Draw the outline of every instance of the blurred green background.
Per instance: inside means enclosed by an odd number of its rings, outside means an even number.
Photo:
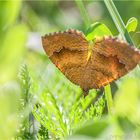
[[[117,81],[117,89],[111,92],[115,94],[114,101],[113,116],[107,115],[105,107],[106,105],[104,94],[103,93],[95,103],[95,96],[100,94],[100,92],[95,90],[91,90],[88,96],[84,99],[80,88],[69,81],[58,71],[45,54],[42,48],[41,40],[41,36],[51,32],[73,28],[86,32],[87,28],[85,26],[76,3],[75,1],[23,1],[8,0],[6,1],[0,1],[0,72],[0,140],[29,139],[29,140],[36,139],[40,140],[53,139],[70,139],[74,140],[83,139],[104,139],[121,140],[126,139],[136,140],[140,138],[140,87],[140,68],[138,67],[126,76]],[[101,22],[108,26],[114,36],[118,35],[118,32],[103,1],[92,1],[84,1],[84,5],[92,23],[97,22]],[[139,22],[140,20],[140,1],[114,1],[115,4],[125,24],[126,24],[129,18],[136,17]],[[136,31],[131,33],[131,36],[137,47],[140,43],[140,24],[139,23]]]

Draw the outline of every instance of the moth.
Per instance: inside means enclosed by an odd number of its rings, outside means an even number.
[[[110,37],[112,36],[104,37],[99,39],[95,39],[92,43],[87,41],[85,35],[81,32],[77,30],[69,29],[69,30],[62,32],[56,32],[52,34],[46,35],[42,37],[42,44],[44,49],[46,53],[50,59],[56,66],[69,80],[75,84],[80,86],[86,94],[90,89],[98,89],[123,76],[136,67],[137,64],[140,63],[140,51],[127,43],[123,41],[116,38]]]

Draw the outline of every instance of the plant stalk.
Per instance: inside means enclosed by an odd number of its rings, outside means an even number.
[[[119,13],[112,0],[104,0],[104,2],[114,22],[119,32],[123,39],[127,41],[129,44],[134,46],[134,43],[132,39],[131,38],[131,37],[128,32],[122,19],[120,15],[119,14]],[[109,85],[104,88],[105,92],[105,96],[107,101],[108,111],[110,113],[112,112],[111,109],[113,105],[113,102],[111,92]]]
[[[113,111],[112,107],[113,109],[113,101],[111,91],[110,84],[108,84],[108,85],[104,87],[105,96],[107,103],[108,113],[111,114],[112,114],[112,109]]]
[[[87,13],[82,0],[75,0],[76,3],[79,9],[81,16],[83,19],[86,29],[89,27],[90,23],[90,19],[88,13]]]
[[[129,44],[134,46],[134,43],[125,26],[125,24],[124,24],[122,19],[120,15],[119,14],[119,13],[112,0],[104,0],[104,2],[113,20],[117,28],[123,39],[127,41]]]

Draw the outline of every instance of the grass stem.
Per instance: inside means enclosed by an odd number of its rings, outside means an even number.
[[[122,19],[120,15],[119,14],[119,13],[112,0],[104,0],[104,2],[114,22],[114,23],[116,26],[123,39],[125,40],[130,44],[134,46],[134,43],[132,39],[131,38],[131,37],[128,32]],[[104,88],[105,90],[105,96],[107,101],[108,111],[110,113],[111,113],[111,109],[113,105],[112,95],[111,94],[110,85],[109,85]]]
[[[122,19],[120,15],[119,14],[119,13],[112,0],[104,0],[104,2],[113,20],[119,32],[124,40],[125,40],[130,44],[134,46],[134,43],[125,26],[125,24],[124,24]]]
[[[82,0],[75,0],[76,3],[80,11],[82,17],[85,24],[85,27],[88,28],[90,24],[90,20],[88,14],[89,13],[87,13]],[[111,109],[113,105],[112,95],[111,92],[110,85],[108,85],[104,88],[105,94],[105,95],[107,102],[107,106],[109,114],[111,114]]]
[[[75,0],[76,3],[78,8],[79,8],[80,13],[83,19],[86,29],[89,27],[90,23],[90,19],[88,14],[85,8],[82,0]]]
[[[110,84],[108,84],[108,85],[104,87],[105,96],[107,103],[108,113],[111,114],[112,114],[113,102],[111,91]]]

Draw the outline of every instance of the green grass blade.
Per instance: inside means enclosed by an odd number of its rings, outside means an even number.
[[[117,10],[117,9],[114,4],[112,0],[104,0],[104,2],[113,20],[119,32],[124,40],[126,40],[129,44],[134,45],[134,44],[126,28],[124,23],[123,23],[122,19]]]
[[[109,115],[110,114],[112,114],[113,101],[111,91],[110,85],[108,85],[104,87],[105,97],[107,101],[107,106]]]
[[[90,24],[90,19],[88,14],[85,8],[82,0],[75,0],[76,3],[79,9],[80,13],[82,17],[86,28],[88,28]]]

